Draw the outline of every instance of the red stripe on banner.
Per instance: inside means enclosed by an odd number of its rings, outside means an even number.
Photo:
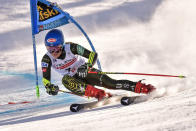
[[[17,104],[14,102],[8,102],[8,104]]]
[[[9,105],[20,104],[24,104],[33,103],[35,101],[24,101],[20,102],[8,102],[7,104],[3,104],[5,105]],[[0,105],[0,106],[4,106],[2,105]]]

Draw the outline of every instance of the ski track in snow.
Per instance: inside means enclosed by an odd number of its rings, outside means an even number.
[[[121,79],[128,79],[136,81],[146,78],[144,82],[154,84],[157,88],[157,95],[165,92],[166,96],[155,99],[137,103],[129,106],[123,106],[116,102],[109,105],[75,113],[69,112],[69,105],[74,102],[83,102],[88,100],[74,96],[61,93],[56,96],[50,96],[46,94],[44,87],[40,85],[41,98],[37,100],[35,94],[34,70],[30,21],[29,1],[21,0],[2,0],[0,7],[0,38],[1,42],[0,47],[1,54],[0,59],[0,131],[9,131],[13,130],[18,131],[41,131],[45,130],[52,131],[119,131],[196,131],[196,94],[195,65],[194,60],[196,56],[195,50],[196,34],[195,28],[196,16],[195,1],[177,0],[95,0],[55,0],[63,9],[75,17],[89,35],[92,40],[99,55],[104,71],[136,72],[173,74],[186,75],[187,79],[135,76],[117,76],[110,75],[114,78]],[[90,49],[89,45],[79,31],[72,25],[67,25],[62,28],[64,32],[66,41],[72,41],[81,44]],[[41,83],[41,74],[40,61],[46,50],[43,44],[43,39],[46,32],[42,32],[36,37],[37,43],[38,70],[39,76],[39,83]],[[61,89],[66,90],[61,84],[61,79],[57,73],[53,72],[54,76],[52,78],[54,83],[57,83]],[[10,101],[14,102],[29,101],[33,101],[33,103],[23,104],[7,105]],[[111,91],[115,93],[126,93],[123,91]]]
[[[26,115],[27,116],[17,117],[13,118],[2,121],[0,121],[0,124],[4,125],[11,125],[6,129],[12,129],[12,128],[20,130],[34,130],[36,125],[45,125],[38,128],[40,131],[44,129],[51,130],[82,130],[80,131],[87,130],[117,130],[115,129],[124,130],[184,130],[193,130],[196,128],[194,123],[196,122],[196,116],[194,115],[196,111],[193,107],[196,105],[196,101],[195,97],[190,98],[189,94],[196,91],[194,90],[189,90],[182,92],[177,95],[173,96],[167,96],[148,101],[143,103],[126,106],[122,106],[119,104],[111,105],[104,107],[102,107],[95,109],[84,111],[77,113],[71,113],[67,107],[60,108],[55,110],[50,110],[46,112],[39,113],[32,116]],[[179,112],[179,107],[180,109],[183,112]]]

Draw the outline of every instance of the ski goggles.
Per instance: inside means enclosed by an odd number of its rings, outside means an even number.
[[[51,47],[47,46],[47,49],[49,53],[53,54],[54,53],[58,53],[62,51],[62,46],[57,46]]]

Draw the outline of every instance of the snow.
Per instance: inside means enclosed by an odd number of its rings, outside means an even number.
[[[195,51],[196,33],[195,29],[196,17],[195,0],[128,0],[68,0],[64,1],[60,0],[55,0],[63,9],[75,17],[89,35],[98,53],[104,71],[136,72],[147,73],[156,73],[188,76],[184,79],[142,76],[110,75],[111,77],[119,79],[129,79],[135,81],[142,79],[147,79],[143,82],[154,84],[157,88],[158,93],[167,93],[164,97],[154,99],[128,106],[122,106],[117,102],[101,107],[90,110],[82,111],[78,113],[73,113],[69,111],[69,107],[70,103],[91,101],[93,99],[87,99],[63,93],[60,93],[56,96],[49,96],[41,83],[41,76],[40,61],[46,50],[43,44],[43,39],[46,32],[42,32],[36,37],[37,43],[38,70],[41,96],[39,100],[35,97],[35,92],[34,69],[30,20],[29,1],[21,0],[1,0],[0,11],[0,38],[1,42],[0,47],[1,54],[0,59],[0,131],[9,131],[13,130],[18,131],[41,131],[45,130],[52,131],[82,131],[86,130],[101,131],[169,131],[196,131],[196,98],[195,59],[196,55]],[[85,39],[77,29],[72,25],[67,25],[62,27],[66,41],[72,41],[81,44],[90,49],[90,47]],[[61,83],[61,79],[59,75],[53,72],[53,82],[59,85],[62,90],[66,90]],[[23,101],[31,101],[34,103],[24,104],[8,105],[7,102],[20,102]],[[114,93],[128,93],[124,91],[111,91]]]

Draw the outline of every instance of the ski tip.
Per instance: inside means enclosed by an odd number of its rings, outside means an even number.
[[[130,105],[129,98],[130,97],[122,97],[121,100],[121,104],[126,106],[129,105]]]
[[[81,104],[72,104],[70,107],[70,111],[73,112],[79,112],[82,108]]]
[[[139,97],[141,96],[125,96],[127,97],[122,97],[121,100],[121,104],[126,106],[134,103],[135,100]]]

